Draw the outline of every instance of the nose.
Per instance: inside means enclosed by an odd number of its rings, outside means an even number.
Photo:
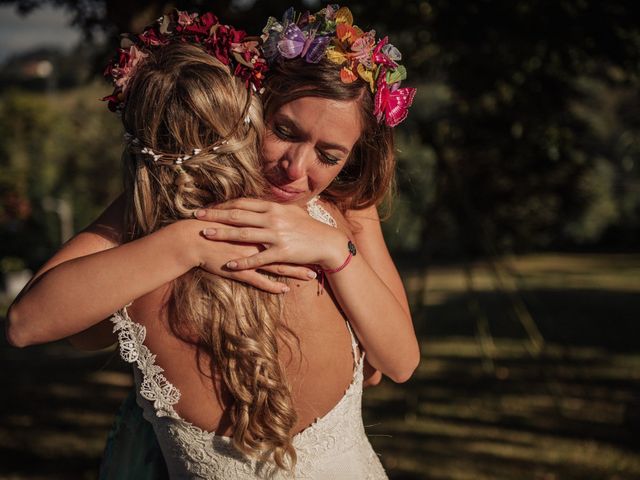
[[[307,173],[308,166],[313,159],[314,151],[310,146],[303,144],[298,144],[289,148],[281,160],[281,167],[290,180],[296,180],[304,177]]]

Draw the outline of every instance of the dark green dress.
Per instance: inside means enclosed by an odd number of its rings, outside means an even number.
[[[132,391],[124,401],[120,408],[108,437],[100,468],[99,480],[164,480],[169,478],[166,465],[154,432],[152,425],[144,419],[142,409],[137,405],[135,391]]]

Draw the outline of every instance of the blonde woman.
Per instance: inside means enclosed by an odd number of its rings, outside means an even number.
[[[325,57],[313,63],[299,56],[273,61],[264,96],[267,131],[262,144],[262,175],[253,175],[251,159],[261,136],[258,104],[230,91],[240,83],[224,69],[209,67],[217,75],[227,74],[227,80],[216,82],[169,64],[155,53],[143,51],[124,100],[123,122],[131,137],[125,160],[130,156],[124,227],[112,219],[120,207],[116,204],[92,230],[75,238],[46,266],[9,312],[9,340],[20,346],[69,336],[99,324],[81,337],[83,341],[102,340],[100,319],[134,301],[114,317],[124,358],[137,364],[138,401],[156,431],[172,478],[253,478],[266,475],[322,478],[386,478],[364,434],[360,411],[364,347],[368,364],[397,381],[405,381],[418,363],[419,353],[401,283],[382,239],[375,207],[388,191],[393,174],[392,125],[399,114],[372,94],[368,81],[343,82],[343,66]],[[310,270],[290,265],[312,265],[322,281],[273,283],[253,269],[257,268],[301,276]],[[344,11],[322,10],[313,18],[325,18],[325,25],[354,27]],[[259,284],[286,295],[271,295],[225,279],[221,275]],[[180,78],[191,78],[190,88],[178,87]],[[268,197],[277,202],[261,199],[264,178]],[[217,209],[201,209],[210,202],[219,204]],[[157,51],[170,51],[178,47],[160,46]],[[237,246],[236,241],[264,246]],[[197,25],[189,15],[185,26]]]

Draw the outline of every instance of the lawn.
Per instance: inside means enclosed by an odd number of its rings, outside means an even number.
[[[402,269],[422,347],[423,360],[412,380],[399,386],[387,381],[365,392],[365,425],[372,441],[392,479],[480,480],[484,479],[587,480],[640,479],[640,294],[640,255],[544,254],[501,259],[493,262]],[[0,406],[0,479],[95,479],[101,451],[114,414],[131,385],[127,368],[113,352],[80,353],[62,342],[20,350],[0,345],[2,395]]]

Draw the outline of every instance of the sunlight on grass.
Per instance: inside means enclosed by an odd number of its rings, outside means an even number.
[[[468,266],[468,276],[463,265],[435,266],[405,273],[404,278],[411,301],[416,328],[421,338],[422,361],[410,382],[398,386],[388,381],[365,393],[366,418],[373,426],[367,432],[393,478],[417,478],[457,480],[478,479],[587,480],[640,478],[640,455],[636,454],[640,428],[640,310],[640,255],[612,255],[542,254],[502,259],[494,266],[487,262],[476,262]],[[517,307],[528,315],[544,341],[539,349],[532,349],[528,332],[519,317]]]
[[[640,323],[640,255],[580,255],[548,254],[509,258],[499,265],[499,279],[486,261],[472,264],[470,281],[461,265],[443,266],[405,273],[423,359],[411,380],[401,385],[385,379],[378,387],[366,389],[363,400],[366,432],[393,480],[628,480],[640,478]],[[0,350],[4,368],[0,370],[0,382],[6,386],[3,413],[0,417],[0,479],[38,479],[95,478],[106,436],[116,411],[132,385],[129,366],[120,361],[112,349],[91,353],[74,351],[65,341],[24,350],[12,349],[4,344]],[[513,305],[526,309],[544,341],[535,349]]]
[[[511,274],[512,279],[505,287],[511,290],[544,288],[579,289],[596,288],[600,290],[612,290],[620,292],[640,292],[640,255],[628,255],[556,254],[534,254],[500,259],[501,267]],[[429,268],[426,275],[422,272],[413,272],[404,277],[409,294],[416,301],[420,301],[427,305],[436,305],[444,302],[450,295],[466,291],[468,287],[463,270],[460,266],[434,266]],[[474,290],[480,291],[494,291],[496,287],[496,280],[491,268],[486,262],[478,261],[470,265]],[[418,294],[422,294],[422,298],[414,298]]]

